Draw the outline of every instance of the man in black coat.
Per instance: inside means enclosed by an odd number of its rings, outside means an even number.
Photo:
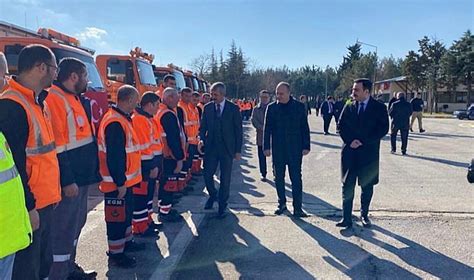
[[[410,123],[410,117],[412,114],[412,108],[411,104],[407,101],[403,92],[397,92],[397,99],[399,100],[393,103],[389,110],[389,114],[392,119],[391,126],[391,152],[393,155],[396,151],[396,140],[398,132],[400,130],[402,144],[401,149],[403,155],[406,155]]]
[[[379,183],[379,159],[380,141],[387,134],[389,126],[388,116],[386,106],[377,101],[370,96],[370,92],[372,88],[372,82],[368,79],[359,79],[354,81],[352,92],[354,102],[345,106],[342,113],[339,123],[339,127],[340,135],[343,141],[341,157],[341,180],[343,184],[342,188],[343,208],[343,219],[335,225],[339,227],[352,227],[352,210],[355,187],[357,180],[362,189],[361,200],[361,219],[364,226],[370,226],[371,223],[368,217],[369,207],[373,193],[373,186]]]
[[[277,191],[279,204],[275,214],[280,215],[287,210],[286,206],[285,185],[285,176],[286,166],[288,166],[290,178],[292,183],[292,190],[294,214],[295,217],[307,217],[307,215],[302,209],[302,176],[301,171],[302,157],[310,152],[310,132],[304,105],[290,96],[290,88],[289,84],[285,82],[280,82],[276,88],[277,101],[270,104],[267,109],[265,119],[263,149],[264,147],[264,153],[267,157],[271,155],[270,148],[273,153],[273,165],[275,177],[275,183]]]
[[[332,96],[328,96],[326,101],[323,102],[321,106],[321,115],[323,119],[324,125],[323,124],[324,135],[328,135],[329,133],[330,122],[335,114],[334,104],[334,100]]]
[[[205,146],[204,167],[204,177],[207,189],[210,196],[205,206],[205,209],[212,209],[214,202],[218,200],[219,204],[218,217],[224,217],[229,195],[233,160],[240,160],[243,139],[242,120],[238,106],[231,102],[226,100],[226,88],[223,83],[217,82],[212,85],[210,91],[214,101],[209,103],[204,107],[199,134],[200,139],[199,146],[199,151]],[[220,166],[220,188],[218,192],[214,185],[214,175],[219,164]]]

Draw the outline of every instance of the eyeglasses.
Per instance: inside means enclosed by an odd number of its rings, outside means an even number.
[[[44,64],[51,68],[53,68],[56,73],[58,70],[58,66],[50,64],[43,62]],[[42,64],[37,65],[39,66]]]

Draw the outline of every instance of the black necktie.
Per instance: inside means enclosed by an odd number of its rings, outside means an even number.
[[[364,105],[365,107],[365,102],[364,104],[363,102],[359,104],[360,108],[359,106],[359,112],[358,113],[359,115],[363,113],[365,110]]]
[[[220,103],[217,103],[216,106],[216,113],[217,117],[219,117],[220,119],[221,115],[221,110],[220,105],[221,107]]]

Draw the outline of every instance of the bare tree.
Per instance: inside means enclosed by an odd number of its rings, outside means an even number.
[[[205,53],[194,59],[192,61],[190,64],[191,69],[195,72],[199,74],[201,77],[207,74],[211,69],[211,55]]]

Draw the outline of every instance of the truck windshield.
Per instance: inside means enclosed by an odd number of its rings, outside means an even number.
[[[183,73],[179,71],[175,70],[173,70],[173,73],[172,73],[175,78],[176,82],[176,87],[179,91],[185,87],[186,87],[186,84]]]
[[[199,84],[197,78],[193,77],[192,79],[193,83],[194,91],[199,91],[200,89]]]
[[[68,57],[72,57],[76,58],[80,60],[85,64],[87,69],[89,82],[88,87],[94,91],[103,91],[104,89],[97,67],[94,61],[92,56],[87,56],[82,54],[67,50],[55,48],[52,48],[52,50],[55,55],[58,62],[63,58]]]
[[[146,62],[140,60],[136,60],[137,62],[137,68],[141,84],[142,83],[143,84],[157,86],[156,82],[155,77],[153,70],[152,65]]]

